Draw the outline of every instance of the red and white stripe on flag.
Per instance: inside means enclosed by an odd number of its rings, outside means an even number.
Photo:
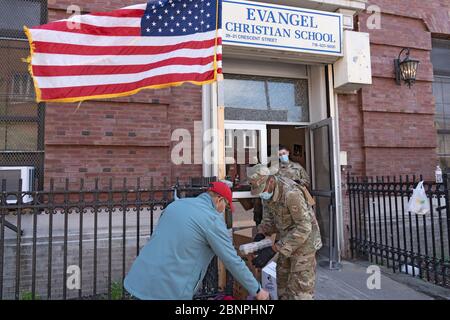
[[[34,81],[37,101],[72,102],[132,95],[146,88],[156,89],[179,85],[187,82],[199,85],[215,82],[217,74],[222,72],[222,51],[220,29],[214,27],[210,30],[187,35],[167,36],[141,36],[141,21],[146,11],[147,4],[138,4],[113,11],[81,15],[31,28],[24,28],[30,43],[31,55],[28,59],[30,72]]]

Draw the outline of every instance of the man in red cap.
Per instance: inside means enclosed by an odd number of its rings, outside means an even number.
[[[268,299],[269,295],[260,285],[234,248],[225,223],[223,215],[227,206],[233,211],[232,200],[232,193],[229,187],[223,182],[214,182],[207,191],[195,198],[185,198],[174,201],[164,211],[150,240],[141,251],[124,281],[124,287],[134,298],[149,300],[185,300],[192,299],[200,286],[213,257],[217,255],[236,280],[242,284],[251,295],[255,295],[256,299],[263,300]]]

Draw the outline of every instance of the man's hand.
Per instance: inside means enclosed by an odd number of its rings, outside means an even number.
[[[255,236],[253,241],[256,242],[263,241],[261,240],[265,239],[265,235],[262,233],[257,233]]]
[[[256,300],[269,300],[269,293],[265,290],[261,288],[260,292],[256,295]]]
[[[257,268],[263,268],[273,257],[276,253],[272,248],[273,247],[269,247],[262,249],[257,252],[257,257],[252,260],[253,265]]]

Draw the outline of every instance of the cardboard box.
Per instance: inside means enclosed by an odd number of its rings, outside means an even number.
[[[254,200],[250,198],[242,198],[238,199],[239,202],[246,211],[250,210],[254,208]]]
[[[273,300],[278,300],[277,290],[276,273],[276,262],[272,261],[262,269],[262,286],[265,290],[269,292],[272,301]]]
[[[256,228],[246,228],[233,232],[233,243],[236,250],[238,254],[245,262],[247,266],[253,274],[258,281],[261,281],[261,270],[255,268],[252,264],[252,260],[254,256],[252,254],[248,255],[242,255],[239,250],[240,245],[249,243],[253,241],[254,236],[256,233]],[[243,300],[247,300],[249,294],[245,288],[241,284],[234,280],[233,285],[233,296],[237,299]]]
[[[234,246],[238,249],[240,245],[245,244],[252,242],[254,237],[256,234],[256,229],[257,228],[254,227],[250,228],[246,228],[238,230],[233,232],[233,242]]]

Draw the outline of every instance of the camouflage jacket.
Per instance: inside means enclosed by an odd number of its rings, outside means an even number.
[[[286,164],[280,163],[280,165],[278,175],[297,181],[304,186],[309,187],[310,183],[310,179],[308,174],[304,168],[299,164],[295,162],[289,161],[290,162]]]
[[[264,201],[264,208],[263,219],[261,223],[258,227],[258,232],[268,235],[275,233],[279,234],[280,239],[277,244],[280,254],[286,257],[290,257],[293,255],[302,255],[312,253],[316,251],[322,247],[321,237],[319,228],[313,208],[307,204],[304,194],[296,183],[290,179],[277,176],[277,185],[272,199],[268,201]]]

